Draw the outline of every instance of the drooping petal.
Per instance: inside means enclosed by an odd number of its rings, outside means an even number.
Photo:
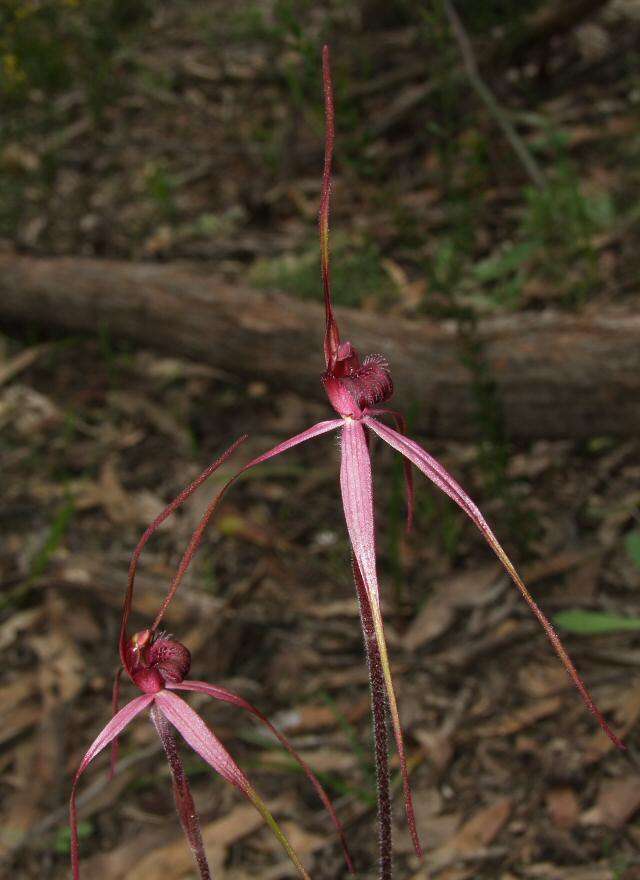
[[[275,727],[263,713],[245,699],[222,687],[199,681],[186,680],[178,684],[168,684],[167,687],[172,690],[197,691],[246,710],[266,726],[291,756],[296,760],[315,789],[321,801],[329,813],[342,845],[346,863],[350,871],[354,873],[353,863],[349,852],[343,827],[325,790],[307,763],[299,754],[284,735]]]
[[[411,532],[413,527],[414,509],[414,493],[413,476],[411,462],[403,456],[402,461],[404,473],[407,499],[407,512],[406,529],[407,533]],[[389,416],[394,419],[398,431],[403,435],[407,435],[407,423],[403,414],[395,410],[389,409],[385,407],[380,409],[369,409],[367,414],[374,415],[382,415]]]
[[[625,749],[624,744],[609,727],[602,714],[598,709],[552,625],[534,600],[502,547],[476,505],[441,464],[425,451],[419,444],[368,416],[364,422],[391,446],[411,461],[464,511],[479,529],[522,595],[531,610],[542,626],[555,651],[580,694],[586,706],[594,716],[605,733],[618,748]]]
[[[370,680],[377,793],[379,840],[380,880],[392,880],[392,823],[388,741],[384,675],[374,627],[372,613],[366,588],[356,560],[353,557],[352,564],[355,584],[357,592]]]
[[[172,776],[174,798],[179,818],[191,849],[200,874],[201,880],[212,880],[203,844],[199,820],[189,785],[178,750],[173,728],[158,707],[153,705],[150,711],[151,718],[156,728],[166,754]]]
[[[217,772],[225,779],[240,790],[254,805],[270,828],[301,875],[306,880],[310,879],[299,858],[274,818],[245,775],[225,748],[200,717],[188,704],[170,690],[164,690],[155,695],[156,703],[166,718],[180,733],[188,744]]]
[[[189,544],[184,554],[164,600],[151,627],[151,633],[156,631],[168,606],[172,600],[199,547],[207,527],[230,486],[245,472],[255,466],[301,443],[339,427],[343,421],[335,419],[321,422],[286,440],[244,465],[220,490],[208,506],[192,536]]]
[[[91,761],[122,732],[127,725],[155,699],[153,694],[144,694],[131,701],[114,716],[96,738],[83,758],[73,780],[70,804],[71,852],[72,871],[74,880],[79,880],[79,847],[77,822],[76,792],[79,779]]]
[[[371,609],[372,620],[378,646],[401,769],[408,826],[417,853],[421,856],[422,851],[417,832],[403,738],[385,639],[379,596],[376,563],[374,515],[370,459],[363,424],[359,421],[345,421],[341,437],[341,449],[342,453],[340,479],[345,518],[352,547],[365,586]]]
[[[126,649],[127,641],[127,627],[132,605],[134,584],[137,567],[140,556],[144,547],[157,528],[201,486],[211,474],[217,470],[234,452],[247,439],[247,435],[242,435],[214,462],[207,467],[189,486],[182,490],[156,518],[146,530],[139,541],[132,555],[129,568],[127,588],[123,605],[119,642],[121,660],[128,672],[129,670],[128,664],[129,656]]]

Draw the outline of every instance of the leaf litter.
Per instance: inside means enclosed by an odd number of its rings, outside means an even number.
[[[455,557],[439,557],[437,576],[430,576],[431,548],[414,546],[404,565],[405,592],[400,602],[385,598],[385,615],[393,632],[393,664],[406,720],[410,765],[428,861],[442,876],[494,877],[498,864],[524,876],[542,876],[548,825],[562,827],[578,847],[597,858],[607,830],[627,827],[639,805],[625,763],[591,727],[520,607],[506,599],[503,581],[470,531],[463,533]],[[108,425],[89,442],[82,431],[65,438],[64,422],[48,422],[47,441],[61,450],[33,481],[28,457],[10,458],[8,489],[18,516],[2,521],[3,549],[0,565],[6,584],[16,584],[30,571],[24,555],[33,528],[43,533],[60,500],[60,479],[72,487],[77,480],[76,445],[82,446],[87,477],[102,487],[105,461],[117,454],[117,496],[128,510],[108,516],[108,503],[84,506],[77,481],[78,511],[29,591],[3,608],[0,637],[6,659],[0,683],[3,708],[3,859],[27,876],[37,876],[44,859],[51,859],[56,826],[46,825],[68,793],[68,778],[82,745],[108,714],[112,657],[99,635],[115,629],[129,555],[151,492],[159,504],[178,489],[178,472],[187,476],[216,452],[215,439],[203,434],[206,451],[187,451],[177,435],[170,439],[152,415],[136,414],[140,438],[129,450],[119,449],[114,427],[123,415],[103,398],[83,405],[82,421]],[[308,555],[304,542],[336,514],[330,491],[310,511],[304,490],[297,501],[295,478],[287,478],[287,496],[271,496],[270,484],[283,478],[264,474],[243,484],[233,516],[256,523],[270,510],[270,525],[256,545],[248,528],[236,527],[223,537],[212,529],[187,589],[177,596],[167,624],[185,626],[198,663],[219,681],[235,683],[278,720],[300,750],[340,801],[357,862],[374,870],[371,758],[369,747],[366,675],[361,667],[361,645],[352,627],[356,609],[339,566],[347,548],[343,534]],[[563,507],[554,504],[554,482],[536,474],[536,494],[547,498],[544,514],[556,524],[529,559],[536,590],[554,597],[550,612],[563,607],[561,587],[584,560],[604,553],[605,564],[587,601],[624,613],[632,612],[634,596],[625,580],[610,574],[626,556],[624,540],[602,546],[602,523],[610,511],[617,524],[627,456],[596,491],[598,516],[590,519],[582,501],[567,505],[572,484],[579,498],[585,470],[597,472],[599,456],[567,445],[563,454]],[[113,877],[134,858],[151,859],[159,838],[169,843],[178,876],[184,847],[157,779],[147,743],[136,736],[123,742],[123,761],[139,753],[147,774],[143,788],[132,788],[128,770],[111,788],[103,785],[87,814],[93,830],[83,842],[89,871],[97,859]],[[329,830],[286,761],[274,760],[273,744],[245,725],[230,727],[230,709],[201,708],[224,737],[245,730],[233,748],[251,759],[265,794],[286,792],[289,815],[309,843],[313,877],[340,875]],[[255,831],[242,830],[243,806],[210,794],[214,784],[196,776],[193,795],[203,804],[203,829],[211,829],[214,857],[226,872],[276,871],[270,847],[247,845]],[[617,665],[613,651],[606,665],[590,658],[603,636],[574,636],[570,646],[633,749],[640,709],[633,669]],[[153,613],[197,514],[185,512],[160,534],[140,578],[137,615]],[[12,381],[28,382],[63,412],[77,397],[77,383],[62,351],[54,375],[33,364]],[[163,836],[152,830],[122,837],[127,809],[150,809],[149,822],[163,822]],[[153,376],[130,374],[126,386],[160,404],[165,393]],[[285,550],[277,537],[303,510],[310,524]],[[398,829],[398,870],[419,870]],[[455,444],[461,455],[459,467],[475,478],[473,448]],[[186,403],[194,422],[208,417],[199,394]],[[240,824],[227,842],[218,836],[227,814]],[[568,553],[562,543],[580,522],[580,546]],[[53,877],[66,875],[66,857],[54,855]],[[615,637],[627,653],[637,638],[631,632]],[[236,393],[212,377],[211,395]],[[314,614],[304,614],[309,585],[313,584]],[[18,423],[9,434],[24,449],[25,437]],[[31,434],[32,454],[43,455],[41,437]],[[88,340],[73,358],[90,358],[93,344]],[[251,417],[238,397],[237,425]],[[32,830],[44,826],[36,843],[25,846]],[[52,744],[59,770],[49,776]],[[148,857],[137,846],[151,835]],[[110,864],[98,851],[111,847]],[[140,452],[155,448],[153,459]]]

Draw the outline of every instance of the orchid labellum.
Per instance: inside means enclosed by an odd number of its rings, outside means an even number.
[[[346,525],[353,553],[353,565],[370,672],[377,772],[381,878],[391,878],[391,828],[385,717],[385,700],[389,710],[400,763],[408,825],[416,852],[421,855],[409,781],[406,755],[384,632],[376,563],[375,524],[369,442],[373,433],[403,456],[408,497],[408,526],[411,526],[413,499],[412,464],[461,508],[477,527],[511,578],[542,627],[587,707],[616,746],[625,748],[609,727],[592,699],[554,629],[529,592],[477,506],[443,466],[406,434],[405,420],[400,413],[382,406],[392,397],[393,385],[389,365],[383,356],[375,353],[362,359],[350,341],[342,341],[332,305],[329,252],[329,209],[334,132],[334,109],[328,49],[325,45],[322,58],[326,124],[325,158],[319,216],[322,278],[326,319],[324,337],[325,370],[321,379],[337,417],[317,424],[286,440],[249,462],[223,489],[220,494],[243,472],[306,441],[334,431],[339,433],[341,454],[340,483]],[[396,427],[385,424],[381,419],[391,420]]]
[[[241,697],[222,687],[187,678],[191,663],[190,653],[184,645],[157,629],[201,541],[204,530],[217,508],[218,498],[213,500],[192,537],[164,601],[151,627],[128,637],[127,628],[132,605],[135,574],[142,549],[157,527],[190,496],[235,450],[247,437],[242,437],[165,508],[143,535],[132,556],[122,618],[119,646],[122,668],[141,693],[117,712],[120,672],[114,690],[114,715],[96,738],[82,760],[74,778],[70,804],[72,878],[79,879],[79,849],[76,798],[78,782],[91,761],[112,743],[112,771],[115,766],[117,739],[132,720],[147,709],[164,748],[171,772],[176,808],[202,880],[207,880],[211,876],[203,844],[198,817],[178,749],[175,732],[179,732],[188,745],[223,778],[237,788],[256,808],[280,843],[302,877],[309,878],[305,868],[278,824],[244,773],[220,741],[200,717],[176,692],[196,691],[243,709],[263,723],[302,768],[331,817],[342,844],[349,869],[353,870],[342,827],[326,793],[315,775],[289,742],[258,709]]]

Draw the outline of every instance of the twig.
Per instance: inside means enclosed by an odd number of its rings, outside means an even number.
[[[481,77],[471,44],[461,21],[453,5],[451,0],[444,0],[444,6],[452,31],[460,49],[461,54],[469,80],[483,102],[500,127],[533,183],[538,189],[546,189],[546,182],[541,170],[524,142],[517,132],[503,109],[489,88]]]

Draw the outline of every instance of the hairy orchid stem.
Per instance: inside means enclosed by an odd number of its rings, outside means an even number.
[[[377,794],[377,805],[379,832],[379,848],[380,880],[392,880],[392,823],[389,760],[389,750],[384,675],[374,627],[371,608],[362,576],[357,561],[353,557],[352,564],[354,577],[359,603],[359,607],[370,681]]]
[[[178,815],[198,868],[201,880],[211,880],[211,875],[204,848],[199,821],[190,788],[178,750],[176,739],[170,724],[156,706],[152,705],[150,711],[150,715],[163,746],[169,765],[172,776],[174,797]]]

